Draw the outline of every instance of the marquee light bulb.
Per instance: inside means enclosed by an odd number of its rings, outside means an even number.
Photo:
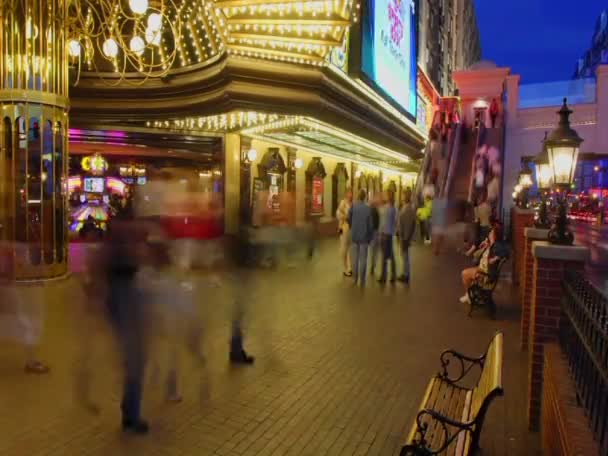
[[[162,17],[160,14],[156,13],[152,13],[148,18],[147,22],[147,26],[149,30],[156,32],[161,30],[162,24]]]
[[[103,42],[102,50],[105,56],[109,58],[114,58],[117,56],[118,52],[118,45],[116,41],[112,38],[108,38],[110,39],[106,39],[104,43]]]
[[[75,39],[71,39],[68,43],[68,52],[71,57],[76,57],[80,56],[81,52],[81,45],[79,41]]]
[[[247,153],[247,159],[251,162],[255,161],[257,157],[257,150],[253,149],[250,149]]]
[[[143,54],[145,47],[146,46],[144,41],[141,37],[137,36],[134,36],[130,41],[130,50],[137,55],[140,56]]]
[[[148,0],[129,0],[129,5],[134,14],[145,14],[148,8]]]
[[[147,43],[151,45],[158,46],[160,45],[161,35],[160,30],[155,31],[149,28],[147,28],[145,34],[145,39]]]

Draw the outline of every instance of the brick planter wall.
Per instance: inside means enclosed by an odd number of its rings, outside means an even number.
[[[534,241],[532,245],[534,260],[533,268],[532,303],[530,317],[530,325],[528,387],[528,424],[530,430],[538,430],[540,422],[544,356],[544,345],[557,341],[561,311],[561,304],[560,300],[562,293],[561,284],[565,270],[583,270],[589,251],[586,247],[576,246],[555,246],[543,241]]]
[[[521,278],[521,272],[523,268],[525,245],[525,238],[524,234],[525,228],[532,226],[534,221],[534,210],[521,209],[516,207],[512,209],[511,217],[512,221],[512,281],[514,286],[518,286]]]
[[[542,417],[541,430],[543,450],[544,454],[566,456],[599,455],[599,448],[593,437],[588,421],[584,414],[584,410],[577,405],[575,387],[570,375],[566,360],[557,344],[548,344],[544,350],[544,382],[542,406]]]
[[[544,229],[530,228],[524,228],[525,241],[524,246],[523,265],[520,282],[521,286],[520,301],[522,306],[521,323],[521,329],[520,342],[522,350],[528,349],[530,321],[530,313],[533,290],[533,272],[534,258],[532,250],[532,243],[536,240],[547,240],[548,230]]]

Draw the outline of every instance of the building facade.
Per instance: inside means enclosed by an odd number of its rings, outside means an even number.
[[[608,10],[604,10],[597,20],[590,47],[577,62],[574,74],[574,79],[591,78],[595,77],[595,73],[598,66],[602,64],[608,64]]]
[[[481,59],[481,48],[480,37],[473,0],[419,0],[419,65],[435,86],[442,96],[448,96],[453,94],[455,87],[452,75],[453,71],[466,69]]]
[[[363,53],[361,41],[372,38],[378,49],[383,40],[415,42],[415,2],[403,3],[391,33],[370,28],[374,3],[348,0],[333,2],[268,1],[216,2],[213,8],[204,0],[184,0],[185,8],[176,8],[172,2],[131,2],[116,16],[98,0],[65,1],[12,0],[0,3],[0,38],[9,52],[0,53],[0,248],[11,247],[0,266],[0,275],[26,279],[57,277],[69,271],[69,219],[74,213],[72,204],[101,208],[128,184],[136,191],[155,170],[147,164],[151,154],[172,165],[186,162],[184,183],[194,179],[222,203],[224,233],[237,234],[243,225],[255,224],[255,208],[262,204],[273,212],[286,196],[295,223],[315,222],[320,228],[336,234],[336,207],[347,191],[365,189],[368,195],[391,189],[400,198],[401,189],[413,185],[427,135],[416,125],[417,78],[414,54],[401,56],[393,61],[409,88],[405,102],[401,85],[394,86],[391,73],[373,66],[383,58]],[[87,13],[92,8],[101,19],[92,26]],[[122,30],[138,30],[138,36],[125,36]],[[365,56],[371,69],[359,61]]]

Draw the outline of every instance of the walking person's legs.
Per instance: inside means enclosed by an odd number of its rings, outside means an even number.
[[[352,270],[352,274],[355,284],[359,279],[359,258],[361,254],[360,247],[360,243],[352,242],[351,247]]]
[[[349,232],[345,228],[340,235],[340,251],[341,257],[343,264],[343,274],[346,276],[352,276],[352,260],[350,236]]]
[[[401,256],[402,260],[403,272],[400,278],[401,281],[409,285],[410,277],[410,267],[409,248],[409,244],[402,242],[401,245]]]
[[[387,243],[388,259],[390,263],[391,269],[391,282],[394,282],[396,279],[396,264],[394,252],[394,241],[393,236],[387,236]]]
[[[379,245],[379,233],[375,232],[373,236],[371,243],[369,247],[371,249],[370,258],[371,263],[370,266],[370,271],[371,275],[374,275],[380,246]]]
[[[389,259],[389,253],[387,239],[390,238],[382,233],[381,238],[382,259],[381,276],[379,282],[383,283],[386,282],[387,276],[387,263]]]
[[[148,430],[148,424],[141,419],[141,405],[143,385],[143,380],[145,361],[141,341],[137,341],[137,336],[123,334],[123,342],[125,370],[125,378],[122,402],[121,404],[122,416],[122,426],[124,430],[129,430],[138,433],[146,433]]]
[[[366,281],[366,276],[368,256],[368,249],[369,245],[367,243],[363,243],[359,245],[359,259],[360,263],[358,267],[359,267],[360,279],[359,278],[360,285],[364,286]]]
[[[237,288],[236,297],[234,305],[232,323],[232,329],[231,333],[229,358],[232,363],[243,364],[253,364],[255,359],[245,351],[243,341],[243,333],[242,329],[246,303],[245,300],[251,298],[247,295],[251,291],[248,286],[249,282],[246,277],[249,273],[245,271],[241,275],[238,281]]]

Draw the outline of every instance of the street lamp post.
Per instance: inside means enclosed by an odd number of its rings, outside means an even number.
[[[522,158],[521,165],[521,169],[518,178],[518,185],[516,186],[516,190],[519,194],[518,202],[520,207],[527,208],[528,204],[528,195],[529,189],[533,183],[532,177],[532,173],[528,165],[529,158]]]
[[[548,132],[545,132],[545,136],[542,142],[542,151],[534,159],[536,171],[537,186],[539,191],[541,204],[540,204],[538,216],[535,222],[535,227],[543,229],[547,229],[551,227],[551,224],[548,218],[548,212],[546,199],[546,195],[552,184],[552,174],[545,142],[546,143]]]
[[[573,181],[580,145],[583,141],[576,131],[571,128],[569,118],[572,112],[567,105],[567,99],[564,97],[564,102],[559,112],[560,120],[558,127],[551,133],[545,142],[554,185],[558,194],[558,210],[554,225],[550,229],[548,237],[550,243],[561,245],[572,245],[574,240],[572,232],[568,229],[567,206],[567,192]]]

